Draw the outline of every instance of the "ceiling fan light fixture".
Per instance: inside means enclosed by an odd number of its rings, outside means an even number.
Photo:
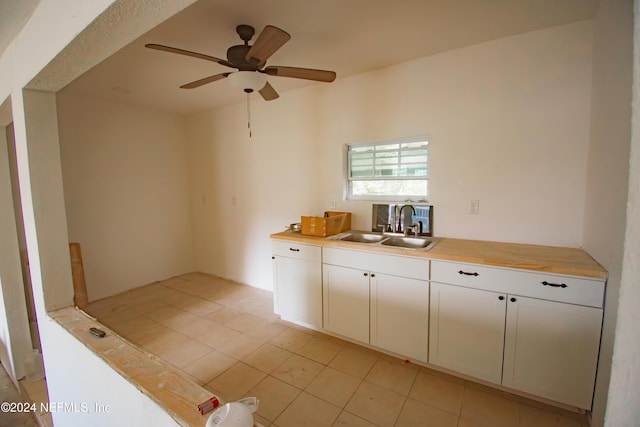
[[[236,71],[238,72],[231,73],[228,78],[233,88],[241,89],[248,93],[255,91],[258,91],[264,87],[267,82],[267,77],[265,74],[255,71]]]

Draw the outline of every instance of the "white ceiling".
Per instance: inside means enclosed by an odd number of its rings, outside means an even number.
[[[163,44],[226,59],[226,48],[242,42],[234,31],[237,24],[248,24],[256,27],[256,36],[266,24],[278,26],[291,34],[292,39],[269,59],[268,65],[282,65],[336,70],[338,79],[436,53],[525,32],[592,18],[600,0],[324,0],[320,1],[290,0],[200,0],[131,43],[68,85],[63,91],[86,96],[93,96],[124,103],[185,114],[244,101],[244,93],[232,89],[226,79],[195,89],[180,89],[179,85],[211,75],[232,70],[219,64],[179,55],[146,49],[144,43]],[[269,77],[269,82],[283,97],[288,90],[308,84],[328,84],[288,78]]]
[[[0,56],[12,40],[20,31],[31,16],[33,12],[41,0],[0,0]]]

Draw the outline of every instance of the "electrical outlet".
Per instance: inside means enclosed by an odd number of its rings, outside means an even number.
[[[330,209],[334,209],[334,211],[337,207],[336,201],[335,200],[331,200],[330,203]]]
[[[469,203],[469,209],[468,207],[469,214],[479,214],[479,200],[470,200]]]

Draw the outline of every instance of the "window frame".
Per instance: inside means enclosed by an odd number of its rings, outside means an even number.
[[[429,196],[429,168],[430,158],[429,153],[430,137],[426,135],[419,136],[395,138],[384,140],[346,144],[344,146],[344,188],[345,200],[362,201],[399,201],[428,202]],[[372,147],[377,146],[407,143],[418,142],[426,141],[427,156],[426,165],[426,175],[414,177],[404,176],[394,176],[372,177],[368,179],[360,179],[352,177],[351,148],[355,147],[359,148],[368,146]],[[413,195],[353,195],[353,181],[373,181],[371,180],[394,181],[403,181],[416,180],[425,181],[427,188],[427,195],[422,195],[419,194]]]

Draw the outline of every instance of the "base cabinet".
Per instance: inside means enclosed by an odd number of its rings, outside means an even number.
[[[591,408],[599,350],[603,311],[604,281],[550,275],[437,261],[433,261],[431,278],[430,337],[429,363],[513,389],[583,409]],[[446,280],[457,284],[439,282]]]
[[[376,273],[370,282],[370,344],[416,360],[427,362],[428,357],[429,285],[426,280],[421,280]]]
[[[336,334],[417,360],[426,362],[428,353],[428,333],[429,285],[428,280],[429,260],[325,248],[323,254],[323,320],[325,329]]]
[[[600,333],[603,313],[602,309],[516,296],[509,298],[507,313],[504,360],[503,385],[515,389],[581,408],[590,408],[596,372],[600,339]]]
[[[438,260],[283,241],[273,241],[274,309],[285,320],[331,333],[412,359],[515,390],[587,410],[591,409],[599,351],[603,311],[605,280]]]
[[[322,329],[322,287],[321,248],[318,246],[284,242],[273,242],[272,251],[274,294],[274,310],[282,319],[317,329]]]
[[[502,376],[506,301],[504,294],[432,282],[431,286],[429,356],[429,363],[500,385]]]
[[[367,271],[332,265],[323,265],[323,287],[324,303],[323,312],[324,328],[329,331],[365,343],[369,343],[369,276]]]

